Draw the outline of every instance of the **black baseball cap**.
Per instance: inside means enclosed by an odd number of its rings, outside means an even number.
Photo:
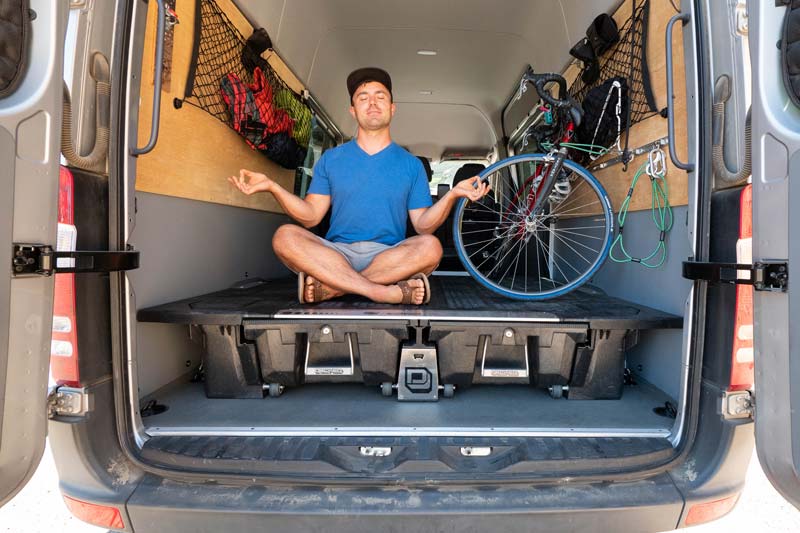
[[[366,67],[355,70],[348,75],[347,80],[347,86],[351,101],[356,90],[365,83],[372,82],[378,82],[384,85],[392,95],[392,83],[390,75],[384,70],[376,67]]]

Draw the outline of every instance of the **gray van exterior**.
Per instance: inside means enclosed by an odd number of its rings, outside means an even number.
[[[684,438],[664,464],[620,468],[598,461],[600,469],[566,477],[542,475],[502,483],[478,470],[467,478],[386,480],[378,476],[306,477],[304,473],[217,475],[153,464],[143,458],[128,416],[128,375],[122,355],[130,347],[125,308],[131,289],[122,271],[76,275],[76,296],[79,331],[81,390],[74,393],[90,402],[72,415],[57,406],[58,391],[48,399],[47,385],[54,278],[35,273],[13,273],[22,245],[55,245],[62,90],[65,45],[103,50],[113,58],[111,80],[134,80],[142,68],[134,50],[141,47],[146,3],[136,0],[104,4],[43,0],[32,0],[30,63],[16,92],[0,100],[0,151],[6,164],[0,172],[0,251],[6,256],[0,302],[0,504],[9,501],[34,474],[48,434],[59,472],[61,491],[69,497],[118,509],[126,531],[252,531],[276,528],[335,531],[373,531],[377,528],[446,531],[614,530],[660,531],[682,527],[693,504],[711,502],[739,494],[755,441],[763,468],[777,489],[795,505],[800,504],[798,437],[800,397],[790,384],[800,383],[800,347],[793,340],[798,291],[755,291],[756,378],[752,416],[725,417],[722,404],[730,375],[730,325],[717,317],[730,317],[732,287],[696,281],[685,315],[696,333],[684,342],[702,355],[702,363],[686,369],[690,385]],[[800,110],[790,104],[778,72],[779,54],[774,45],[786,10],[767,2],[748,2],[753,134],[753,262],[787,262],[789,278],[797,277],[800,243],[789,229],[800,224],[790,207],[800,201],[796,180],[800,131]],[[120,82],[112,88],[108,177],[75,169],[77,249],[124,252],[137,206],[132,184],[117,180],[135,160],[130,154],[136,143],[135,89]],[[687,59],[687,85],[695,106],[689,111],[701,126],[690,135],[695,174],[710,176],[712,79],[730,66],[733,35],[729,22],[739,15],[727,3],[683,0],[680,7],[689,15],[684,39],[697,54]],[[730,209],[731,198],[713,194],[710,178],[690,193],[701,207],[686,213],[698,230],[690,253],[696,260],[734,262],[714,243],[730,243],[730,223],[738,214],[714,215]],[[399,437],[391,444],[415,450],[447,444],[435,437]],[[69,60],[74,78],[85,76],[86,64]],[[75,41],[64,39],[71,24]],[[511,438],[506,446],[527,446]],[[596,438],[598,450],[607,444]]]

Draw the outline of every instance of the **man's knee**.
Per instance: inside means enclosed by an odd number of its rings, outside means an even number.
[[[279,255],[288,250],[294,248],[302,237],[303,229],[293,224],[286,224],[279,227],[275,232],[272,239],[273,250]]]
[[[418,244],[419,248],[424,254],[429,263],[433,265],[438,264],[442,257],[443,249],[439,239],[432,235],[427,234],[425,235],[419,235],[418,238],[420,239]]]

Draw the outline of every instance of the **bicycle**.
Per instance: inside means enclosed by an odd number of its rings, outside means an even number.
[[[453,233],[456,250],[467,272],[485,287],[503,296],[524,300],[540,300],[560,296],[580,286],[594,275],[608,256],[614,234],[613,212],[609,198],[601,184],[589,171],[569,158],[569,149],[594,150],[571,142],[576,127],[580,125],[582,114],[581,106],[567,95],[566,82],[559,74],[535,74],[529,69],[521,80],[520,91],[524,91],[527,83],[533,84],[543,102],[549,105],[559,132],[547,153],[535,153],[513,156],[493,164],[479,174],[480,180],[491,183],[492,192],[477,202],[461,199],[455,209]],[[543,86],[554,81],[559,87],[559,98],[552,97]]]

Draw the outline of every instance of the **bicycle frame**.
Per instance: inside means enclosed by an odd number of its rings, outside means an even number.
[[[542,214],[546,205],[546,199],[550,196],[549,192],[553,189],[558,176],[563,166],[563,162],[568,156],[567,148],[559,147],[557,151],[555,147],[551,153],[554,162],[543,170],[546,174],[539,184],[532,198],[528,197],[525,213],[525,220],[527,224],[532,224],[536,217]],[[514,206],[520,199],[520,197],[526,189],[529,182],[535,181],[537,177],[537,173],[533,173],[522,185],[513,199],[511,205]],[[568,142],[572,137],[575,127],[572,121],[567,124],[564,136],[562,137],[561,142]],[[548,194],[541,194],[546,191]]]

